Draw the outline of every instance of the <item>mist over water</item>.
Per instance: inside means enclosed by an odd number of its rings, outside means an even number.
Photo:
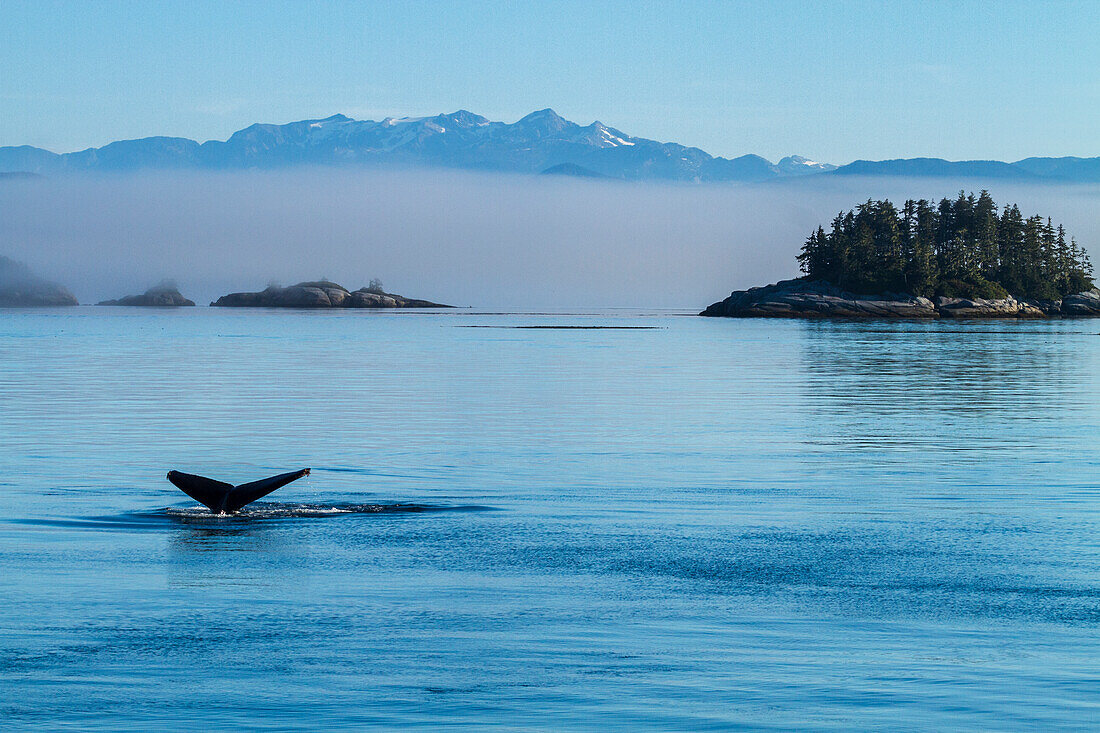
[[[83,303],[139,292],[166,277],[178,279],[184,294],[203,304],[229,291],[263,289],[271,280],[285,284],[326,276],[354,289],[380,277],[389,291],[440,302],[486,308],[559,308],[613,306],[699,308],[738,289],[798,275],[794,257],[810,230],[867,198],[936,198],[988,187],[998,203],[1019,202],[1025,215],[1038,213],[1062,223],[1086,248],[1100,237],[1100,187],[1004,184],[967,180],[825,177],[750,185],[663,185],[446,171],[363,171],[310,169],[273,172],[161,173],[7,181],[0,184],[0,253],[27,262],[33,269],[68,286]]]

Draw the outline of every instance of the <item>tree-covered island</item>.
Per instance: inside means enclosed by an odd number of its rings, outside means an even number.
[[[1025,218],[1016,204],[1000,209],[986,190],[977,195],[960,192],[955,199],[944,198],[937,204],[928,200],[907,200],[900,209],[888,200],[871,200],[835,217],[828,232],[822,226],[810,234],[797,258],[804,277],[766,287],[734,292],[730,297],[709,307],[702,315],[756,316],[1033,317],[1056,315],[1100,315],[1100,293],[1092,283],[1093,269],[1086,251],[1058,225],[1038,214]]]
[[[926,297],[1006,298],[1010,293],[1018,298],[1050,300],[1091,289],[1093,272],[1087,253],[1050,220],[1037,215],[1024,219],[1018,206],[1012,205],[1000,210],[986,190],[977,195],[961,193],[953,200],[944,198],[937,205],[927,200],[907,200],[900,210],[887,200],[869,201],[846,213],[837,214],[828,233],[820,227],[806,240],[798,259],[807,278],[824,280],[856,293],[904,292]]]

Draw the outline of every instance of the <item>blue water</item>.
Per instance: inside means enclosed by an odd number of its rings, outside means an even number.
[[[371,728],[449,730],[1080,729],[1100,726],[1100,325],[1091,321],[948,323],[854,323],[705,319],[665,312],[521,314],[82,309],[0,312],[0,718],[4,729],[78,730]],[[233,518],[213,518],[163,479],[170,467],[238,482],[305,466],[314,472]],[[628,329],[527,329],[532,325],[633,326]]]

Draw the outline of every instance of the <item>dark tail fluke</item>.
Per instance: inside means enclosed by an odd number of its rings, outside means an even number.
[[[225,500],[234,487],[229,484],[204,477],[171,470],[167,475],[168,480],[188,495],[216,512],[223,511]]]
[[[171,470],[167,475],[168,480],[185,493],[217,513],[231,513],[291,482],[309,474],[311,469],[307,468],[301,470],[287,473],[236,486],[204,477]]]
[[[298,471],[290,472],[248,483],[239,485],[233,488],[226,499],[224,511],[233,512],[289,483],[310,474],[310,469],[306,468]]]

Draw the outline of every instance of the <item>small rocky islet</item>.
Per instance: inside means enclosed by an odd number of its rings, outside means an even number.
[[[163,283],[146,290],[143,294],[127,296],[114,300],[101,301],[96,305],[105,306],[170,307],[177,307],[196,306],[193,301],[183,296],[174,283]]]
[[[209,305],[216,307],[250,307],[316,309],[350,308],[355,309],[404,308],[451,308],[451,306],[384,292],[379,288],[363,288],[353,291],[328,280],[302,282],[288,287],[273,285],[260,292],[241,292],[224,295]]]

